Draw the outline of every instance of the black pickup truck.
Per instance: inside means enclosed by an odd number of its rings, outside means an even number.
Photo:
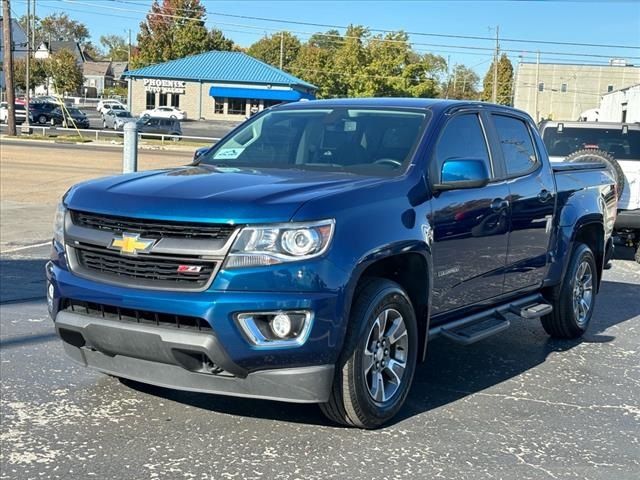
[[[329,418],[346,425],[374,428],[391,419],[401,407],[411,386],[417,362],[426,358],[427,341],[438,336],[466,345],[505,330],[514,316],[541,321],[547,333],[560,338],[578,338],[589,326],[616,215],[616,188],[603,164],[552,163],[530,117],[514,109],[487,104],[419,99],[345,99],[286,104],[258,113],[184,167],[93,180],[72,187],[57,210],[51,261],[47,266],[49,309],[68,355],[77,362],[112,375],[179,389],[293,402],[318,403]]]

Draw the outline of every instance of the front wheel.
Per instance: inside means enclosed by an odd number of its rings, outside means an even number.
[[[587,245],[580,243],[574,247],[563,282],[551,292],[550,302],[553,307],[553,312],[541,318],[542,325],[546,332],[553,337],[565,339],[575,339],[584,334],[590,322],[595,304],[597,280],[597,273],[595,258],[592,251]]]
[[[47,117],[44,115],[40,115],[38,118],[38,123],[43,125],[47,123]]]
[[[369,280],[356,295],[351,313],[342,361],[338,364],[329,402],[320,405],[323,413],[330,419],[340,424],[370,429],[379,427],[396,415],[405,401],[413,379],[417,356],[417,324],[414,310],[408,296],[401,286],[389,280],[375,278]]]

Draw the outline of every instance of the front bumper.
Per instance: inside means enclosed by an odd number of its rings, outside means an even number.
[[[64,256],[53,256],[46,270],[54,292],[51,304],[51,313],[67,354],[76,362],[116,376],[170,388],[295,402],[314,403],[327,401],[333,377],[333,369],[341,349],[344,331],[341,294],[337,292],[277,292],[208,290],[200,292],[145,290],[108,284],[80,277],[69,272]],[[303,345],[289,347],[258,347],[249,342],[235,318],[238,313],[276,310],[308,310],[313,312],[313,320],[308,338]],[[63,305],[67,299],[116,306],[120,308],[199,318],[211,326],[207,331],[192,331],[182,328],[143,324],[71,311]],[[203,367],[202,355],[223,373],[208,371]],[[220,280],[229,285],[232,279],[221,276]]]
[[[318,403],[327,401],[330,393],[334,369],[333,365],[321,365],[306,367],[263,370],[248,374],[244,377],[204,373],[194,370],[198,366],[194,354],[203,354],[222,366],[232,365],[219,345],[215,336],[136,324],[125,325],[121,323],[68,312],[60,312],[55,319],[56,330],[62,339],[65,351],[70,358],[81,365],[88,366],[109,374],[159,386],[191,391],[301,403]]]
[[[615,225],[615,229],[636,229],[640,230],[640,208],[635,210],[620,210],[617,215]]]

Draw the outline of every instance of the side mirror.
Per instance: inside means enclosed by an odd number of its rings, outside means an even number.
[[[193,157],[193,160],[194,162],[211,148],[212,147],[209,146],[205,147],[201,147],[195,150]]]
[[[489,175],[485,161],[478,159],[465,159],[451,158],[444,161],[441,172],[439,183],[433,185],[434,190],[439,191],[445,190],[479,188],[487,185],[489,181]]]

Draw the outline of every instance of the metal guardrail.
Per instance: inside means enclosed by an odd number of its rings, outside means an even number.
[[[98,141],[101,135],[104,137],[123,137],[125,133],[121,130],[107,130],[83,129],[79,129],[64,127],[55,127],[31,124],[30,127],[34,131],[42,130],[42,136],[46,136],[46,131],[52,130],[58,132],[76,132],[91,134],[91,136],[95,135],[95,140]],[[139,140],[143,137],[148,137],[160,139],[163,146],[166,140],[167,141],[194,140],[202,140],[207,142],[215,143],[221,139],[217,137],[191,136],[185,135],[158,134],[152,133],[140,133],[139,131],[138,136]]]

